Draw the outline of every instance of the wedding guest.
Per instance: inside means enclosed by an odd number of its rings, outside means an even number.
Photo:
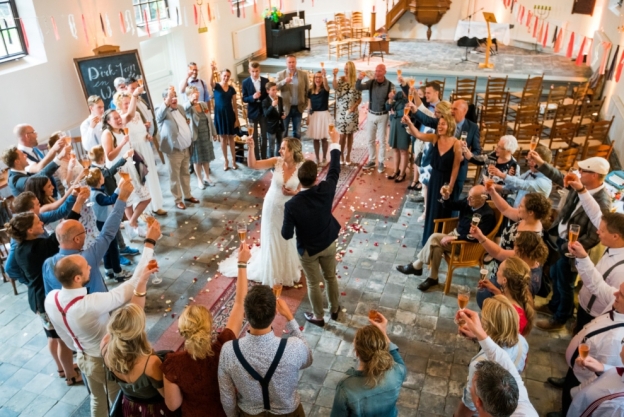
[[[368,163],[364,165],[364,169],[370,169],[375,167],[375,160],[378,159],[378,172],[384,172],[384,165],[386,146],[386,129],[388,122],[388,112],[384,106],[394,86],[385,76],[386,72],[386,68],[384,64],[378,64],[375,70],[375,74],[373,78],[365,82],[363,80],[366,74],[360,71],[356,83],[356,89],[359,91],[369,91],[369,102],[368,115],[366,121],[366,132],[368,144]],[[379,142],[378,158],[376,143]]]
[[[396,267],[398,271],[404,274],[422,275],[422,271],[425,264],[430,265],[429,277],[418,286],[418,290],[425,291],[438,284],[439,269],[444,253],[450,253],[452,249],[451,242],[455,240],[476,241],[474,234],[469,237],[473,215],[477,214],[481,216],[478,228],[486,235],[492,231],[496,225],[493,209],[487,204],[484,196],[485,190],[483,186],[478,185],[471,188],[466,199],[458,200],[450,200],[450,192],[442,193],[444,207],[459,212],[459,221],[456,228],[448,234],[434,233],[430,236],[414,262]]]
[[[356,89],[357,74],[355,65],[351,60],[345,64],[344,71],[345,76],[337,77],[339,69],[334,67],[332,85],[336,95],[336,129],[340,135],[341,157],[341,164],[351,165],[351,154],[353,143],[353,134],[359,130],[359,112],[358,108],[362,100],[360,91]]]
[[[116,93],[114,94],[123,93],[126,89],[126,79],[123,77],[118,77],[114,79],[113,83],[114,89],[115,87]],[[114,99],[112,99],[109,105],[109,109],[113,109],[113,110],[117,109],[117,106]]]
[[[165,405],[163,374],[161,367],[162,362],[160,357],[155,354],[146,334],[144,306],[131,303],[114,311],[107,325],[107,332],[100,345],[106,370],[107,379],[117,383],[123,393],[122,408],[124,417],[131,417],[139,415],[145,417],[177,416]]]
[[[550,250],[559,254],[561,258],[550,268],[550,275],[553,285],[553,295],[548,305],[548,311],[555,313],[551,318],[538,320],[535,326],[548,331],[561,329],[574,312],[574,283],[577,275],[571,271],[574,266],[574,259],[565,255],[568,251],[569,225],[575,224],[580,226],[578,240],[587,252],[601,241],[596,229],[585,210],[577,210],[580,204],[577,191],[564,182],[564,174],[541,159],[537,152],[529,151],[527,158],[536,164],[537,169],[556,184],[567,188],[569,192],[564,205],[557,220],[548,231],[549,238],[556,239]],[[604,180],[610,169],[610,164],[605,158],[593,157],[578,162],[580,182],[588,192],[596,201],[603,212],[608,212],[611,206],[611,198],[605,188]]]
[[[192,137],[192,152],[190,161],[193,165],[199,189],[204,189],[208,186],[214,186],[215,184],[210,178],[210,167],[209,163],[215,159],[213,141],[218,140],[216,129],[213,123],[207,103],[199,101],[199,91],[194,87],[187,87],[186,94],[188,100],[184,107],[186,113],[187,119],[191,121],[190,126]]]
[[[289,137],[289,126],[292,121],[292,136],[299,139],[301,138],[301,124],[302,116],[307,104],[306,96],[309,84],[308,75],[307,71],[297,70],[297,60],[295,55],[286,55],[286,69],[277,73],[276,84],[283,100],[284,112],[285,116],[284,121],[284,137]]]
[[[279,154],[279,147],[282,141],[284,128],[283,120],[285,119],[283,101],[282,97],[278,96],[278,90],[276,84],[272,82],[269,82],[265,85],[269,96],[262,102],[263,112],[266,120],[268,145],[267,158],[277,157]]]
[[[460,141],[453,136],[455,129],[455,122],[450,114],[441,114],[436,134],[427,134],[418,131],[409,117],[404,116],[402,120],[408,127],[411,134],[419,139],[433,144],[431,163],[432,170],[427,189],[427,203],[426,216],[422,240],[423,246],[433,232],[433,220],[440,218],[449,218],[452,211],[449,207],[442,206],[440,190],[446,185],[451,191],[451,199],[456,201],[461,191],[458,186],[457,179],[462,158]]]
[[[157,132],[157,125],[155,122],[153,114],[147,102],[143,97],[146,93],[144,90],[140,95],[137,96],[136,109],[140,115],[143,122],[147,130],[148,135],[155,139]],[[133,94],[137,88],[142,87],[137,78],[131,76],[131,77],[126,78],[126,93]],[[151,144],[150,149],[151,151]]]
[[[243,338],[230,341],[223,345],[219,362],[218,375],[221,403],[227,417],[233,417],[244,415],[256,415],[269,411],[273,414],[287,414],[293,417],[301,417],[305,416],[297,388],[300,370],[309,367],[312,363],[312,352],[284,299],[276,299],[271,288],[261,285],[251,287],[244,301],[245,316],[250,324],[249,333]],[[286,330],[290,337],[284,338],[276,336],[273,332],[271,325],[277,312],[287,320]],[[258,382],[260,379],[269,389],[263,390]],[[275,371],[271,374],[266,374],[269,368]]]
[[[232,160],[232,169],[238,169],[236,162],[235,142],[234,137],[240,124],[238,117],[238,105],[236,97],[236,89],[230,85],[231,72],[227,69],[223,69],[220,74],[221,79],[219,83],[215,83],[214,76],[210,80],[211,86],[214,92],[215,101],[214,118],[215,127],[221,143],[221,146],[225,161],[224,167],[224,171],[229,170],[229,164],[227,156],[227,151],[229,147]],[[213,61],[212,66],[213,73],[217,71],[216,65]]]
[[[198,73],[198,68],[196,63],[191,61],[188,65],[188,70],[185,78],[182,79],[179,85],[179,91],[182,96],[186,90],[186,88],[191,86],[197,88],[199,95],[199,101],[203,102],[210,106],[210,102],[211,98],[210,91],[207,84],[204,80],[199,78]]]
[[[329,86],[327,81],[325,69],[314,74],[312,88],[307,92],[308,110],[308,129],[306,133],[307,137],[313,139],[314,150],[317,165],[321,168],[327,165],[327,154],[328,146],[327,137],[330,132],[329,125],[335,123],[329,112]],[[322,145],[322,152],[321,157],[319,154],[320,150]]]
[[[392,343],[387,335],[387,320],[381,313],[377,313],[375,320],[368,319],[371,324],[357,330],[353,341],[355,354],[359,361],[358,369],[350,368],[347,372],[347,377],[338,383],[331,412],[331,417],[351,416],[355,417],[374,416],[395,416],[399,414],[396,405],[402,385],[407,373],[407,369],[396,345]]]
[[[494,169],[498,172],[515,176],[519,174],[519,166],[513,155],[519,147],[516,138],[511,135],[506,135],[501,137],[497,145],[496,149],[488,154],[477,155],[465,146],[462,146],[462,152],[463,156],[467,161],[476,165],[486,166],[486,169],[482,171],[482,175],[478,183],[484,184],[489,175],[495,182],[495,188],[498,193],[508,193],[504,189],[505,183],[502,178],[494,174]]]
[[[45,307],[62,340],[77,352],[78,364],[88,383],[90,391],[90,408],[92,417],[109,417],[107,400],[112,404],[120,388],[118,384],[106,379],[100,344],[107,331],[107,324],[110,319],[110,313],[129,302],[144,307],[148,280],[151,274],[159,270],[146,267],[148,262],[153,256],[153,247],[161,234],[159,222],[154,222],[148,230],[142,256],[132,278],[108,292],[88,294],[85,286],[90,278],[90,267],[86,259],[77,254],[68,256],[60,260],[55,267],[55,275],[62,286],[62,290],[53,290],[46,296]]]
[[[513,362],[518,373],[521,373],[524,369],[529,351],[529,344],[519,331],[519,322],[518,315],[510,301],[502,295],[498,295],[486,300],[481,311],[481,318],[483,329],[496,344],[505,351]],[[478,364],[488,359],[483,349],[469,361],[467,383],[463,390],[463,394],[453,417],[472,417],[477,410],[471,394],[471,389]],[[472,338],[476,337],[464,326],[459,326],[459,333],[465,337]]]
[[[622,365],[620,354],[624,337],[624,284],[620,284],[619,288],[613,290],[615,299],[609,311],[592,320],[581,329],[571,340],[566,350],[565,358],[569,367],[564,378],[551,377],[547,378],[547,383],[562,390],[562,396],[561,400],[562,408],[561,412],[548,413],[548,417],[573,416],[569,411],[573,395],[582,387],[595,380],[597,376],[592,370],[583,367],[583,363],[575,360],[579,357],[579,345],[584,342],[588,347],[591,357],[604,364],[614,366]]]
[[[101,144],[102,128],[102,117],[105,111],[103,100],[98,95],[93,95],[88,98],[87,102],[90,113],[88,118],[83,121],[80,127],[82,145],[85,150],[88,151],[93,147]]]
[[[226,342],[236,339],[241,330],[244,316],[244,301],[247,294],[247,270],[246,266],[251,256],[248,246],[244,242],[239,246],[238,258],[239,266],[235,300],[226,325],[213,343],[211,336],[213,329],[213,319],[209,310],[199,305],[189,305],[180,316],[178,322],[178,328],[181,336],[185,338],[184,350],[167,355],[162,365],[164,380],[165,401],[168,409],[175,410],[181,407],[182,417],[197,417],[204,416],[206,404],[211,404],[211,416],[218,417],[225,417],[226,415],[221,405],[218,380],[218,368],[221,349]]]
[[[29,166],[29,155],[15,147],[11,147],[4,152],[2,156],[3,161],[9,169],[8,185],[13,196],[17,196],[24,191],[25,184],[28,179],[33,176],[41,176],[51,178],[58,169],[61,163],[60,158],[67,152],[64,141],[58,140],[41,161],[44,164],[42,168],[36,172],[31,172],[28,170]]]
[[[456,320],[464,320],[464,325],[476,338],[486,356],[485,360],[476,365],[476,368],[470,389],[471,395],[479,416],[511,416],[538,417],[538,414],[530,402],[527,391],[521,376],[515,364],[504,349],[497,345],[488,334],[484,331],[477,313],[468,309],[457,311]]]
[[[403,91],[395,92],[390,93],[385,109],[389,111],[390,125],[390,132],[389,145],[393,150],[394,174],[385,176],[390,180],[393,180],[398,183],[404,181],[406,177],[409,142],[409,135],[401,122],[405,109],[408,105],[408,101]]]
[[[190,151],[189,149],[192,144],[192,135],[187,120],[178,105],[177,97],[175,92],[171,87],[162,92],[163,102],[156,110],[156,118],[159,128],[161,142],[160,147],[161,151],[166,154],[169,160],[170,188],[175,200],[176,208],[183,210],[187,208],[183,201],[194,203],[199,203],[199,200],[192,196],[190,185],[190,175],[188,169],[190,161]]]
[[[243,102],[247,103],[247,117],[251,127],[253,128],[253,137],[255,145],[256,160],[267,159],[267,131],[266,118],[263,109],[263,102],[268,96],[267,87],[268,79],[260,75],[260,64],[255,61],[250,61],[248,67],[250,76],[242,81],[242,96]]]

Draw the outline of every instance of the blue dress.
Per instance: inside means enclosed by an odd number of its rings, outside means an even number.
[[[214,122],[216,129],[218,135],[233,135],[237,132],[234,126],[237,119],[237,116],[234,111],[232,104],[232,99],[236,92],[234,88],[230,86],[227,91],[223,90],[220,84],[216,83],[214,89],[214,97],[215,103],[214,118]]]
[[[434,231],[434,219],[451,218],[452,212],[451,208],[446,208],[438,201],[441,197],[440,190],[444,184],[450,182],[453,166],[455,154],[452,146],[441,156],[438,148],[438,141],[432,146],[431,163],[431,173],[427,190],[427,206],[422,243],[423,246]],[[450,200],[457,200],[461,191],[460,192],[457,180],[450,196]]]

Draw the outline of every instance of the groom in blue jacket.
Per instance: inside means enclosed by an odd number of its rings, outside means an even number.
[[[309,298],[313,311],[304,314],[307,321],[318,326],[323,327],[325,323],[321,288],[319,284],[324,280],[326,285],[327,296],[332,320],[337,320],[340,309],[339,302],[339,292],[336,275],[336,241],[341,226],[332,214],[332,207],[340,171],[340,150],[338,133],[334,132],[331,136],[330,154],[331,158],[326,180],[314,185],[317,178],[317,164],[310,160],[306,160],[298,170],[297,174],[302,189],[285,204],[284,221],[281,234],[287,241],[294,236],[295,229],[297,236],[297,246],[302,266],[306,276]]]

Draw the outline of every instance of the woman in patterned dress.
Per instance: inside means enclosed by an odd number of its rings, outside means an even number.
[[[191,121],[190,125],[193,139],[191,159],[197,179],[199,188],[204,189],[208,186],[216,185],[210,179],[210,167],[209,163],[215,159],[213,143],[212,140],[218,140],[215,127],[213,123],[207,103],[199,101],[199,93],[196,87],[190,86],[185,90],[188,100],[184,107],[187,117]],[[203,179],[201,175],[203,169]]]
[[[354,62],[348,61],[345,65],[344,69],[345,75],[338,78],[337,75],[339,71],[337,67],[333,69],[333,87],[336,93],[337,104],[336,123],[336,128],[340,135],[341,157],[341,164],[352,164],[350,159],[353,142],[353,134],[358,130],[359,122],[359,118],[358,107],[361,102],[361,92],[355,89],[355,85],[357,76]]]

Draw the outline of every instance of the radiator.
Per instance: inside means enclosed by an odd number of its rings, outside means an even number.
[[[264,22],[262,22],[232,33],[233,38],[234,58],[237,59],[244,59],[266,49],[265,40]]]

